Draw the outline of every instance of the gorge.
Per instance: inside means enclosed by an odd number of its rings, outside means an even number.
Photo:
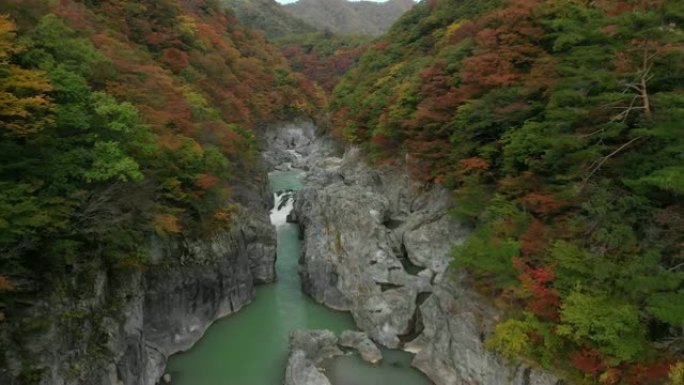
[[[0,2],[0,385],[680,385],[684,385],[684,37],[684,3],[677,0],[491,0],[398,0],[388,3],[411,9],[389,26],[365,10],[380,36],[343,36],[314,30],[289,16],[274,0],[4,0]],[[365,4],[320,0],[332,21],[357,21],[336,14]],[[325,20],[320,11],[304,17]]]
[[[416,355],[385,349],[379,366],[368,365],[355,355],[320,362],[321,372],[328,375],[333,385],[356,384],[429,384],[447,385],[475,381],[493,384],[555,384],[559,381],[551,375],[526,366],[511,366],[484,349],[482,343],[497,318],[496,312],[474,293],[447,277],[450,246],[468,233],[448,216],[449,198],[442,190],[421,191],[404,170],[394,168],[370,169],[356,149],[348,149],[341,158],[333,156],[339,151],[329,138],[314,136],[318,131],[312,123],[304,121],[280,126],[267,132],[268,148],[264,155],[266,163],[277,169],[268,175],[276,201],[270,218],[278,230],[278,283],[257,289],[256,301],[237,314],[218,322],[195,348],[171,359],[168,369],[174,384],[218,384],[224,381],[255,384],[277,384],[284,373],[287,335],[295,330],[324,328],[338,333],[357,326],[385,348],[404,349]],[[314,381],[300,368],[287,384],[315,385],[322,383]],[[327,310],[313,300],[334,309],[352,312],[353,320],[344,313]],[[427,374],[432,381],[409,369],[411,363]],[[313,299],[301,292],[297,269],[302,276],[302,287]],[[290,366],[299,364],[290,355]],[[300,235],[303,239],[303,251],[299,245]],[[303,347],[290,346],[292,352]],[[298,190],[292,197],[290,190]],[[286,215],[294,207],[293,215]]]
[[[293,193],[301,188],[301,170],[292,169],[284,171],[273,170],[269,175],[270,186],[274,193],[275,200],[271,215],[271,222],[276,226],[278,239],[277,283],[258,287],[254,302],[238,313],[217,322],[191,351],[172,357],[166,372],[170,374],[174,384],[187,385],[209,385],[226,383],[264,385],[281,383],[285,372],[288,335],[296,329],[328,329],[338,333],[355,327],[350,315],[337,311],[328,310],[316,303],[302,292],[298,271],[298,262],[301,250],[298,225],[285,221],[293,206]],[[349,357],[341,364],[345,367],[335,372],[332,384],[373,384],[388,381],[398,384],[416,385],[430,383],[410,368],[410,355],[399,352],[385,352],[385,356],[380,365],[376,367],[365,363],[358,358]],[[299,156],[292,148],[283,148],[280,155]],[[276,165],[282,169],[288,169],[293,157],[288,163]],[[285,126],[284,133],[292,130],[291,126]]]

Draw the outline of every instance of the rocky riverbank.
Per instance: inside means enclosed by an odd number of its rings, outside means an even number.
[[[413,365],[425,373],[438,385],[453,385],[467,383],[503,385],[556,384],[559,380],[545,372],[523,365],[511,364],[485,349],[484,342],[498,318],[497,311],[464,284],[459,274],[450,270],[451,248],[464,240],[469,232],[448,213],[453,204],[450,192],[440,188],[426,188],[411,180],[407,172],[399,167],[368,167],[358,150],[349,149],[340,157],[331,156],[329,142],[316,142],[310,129],[292,129],[282,143],[292,163],[309,170],[304,180],[305,187],[297,194],[294,216],[299,222],[304,234],[304,248],[300,269],[304,290],[317,301],[334,309],[350,311],[357,325],[379,344],[391,348],[402,348],[416,353]]]

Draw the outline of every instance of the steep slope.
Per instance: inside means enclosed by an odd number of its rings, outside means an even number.
[[[413,0],[391,0],[380,3],[369,1],[323,0],[301,0],[284,6],[285,10],[294,16],[322,30],[328,30],[334,33],[346,35],[369,35],[376,36],[382,34],[391,26],[393,22],[414,5]]]
[[[331,92],[345,73],[355,66],[362,55],[368,48],[372,41],[372,37],[356,36],[343,36],[320,33],[315,34],[293,35],[275,41],[281,49],[282,55],[289,61],[293,70],[305,75],[309,79],[317,83],[327,92]]]
[[[357,63],[358,59],[365,50],[372,39],[370,36],[341,36],[326,32],[321,32],[285,11],[283,6],[272,0],[224,0],[225,4],[234,11],[235,15],[239,21],[250,28],[263,31],[271,42],[278,46],[282,54],[289,62],[294,70],[304,75],[310,80],[318,84],[329,93],[334,87],[344,73]]]
[[[503,2],[434,0],[422,2],[400,19],[368,52],[334,91],[335,132],[343,139],[366,148],[377,162],[405,164],[424,182],[443,184],[455,191],[455,213],[475,230],[454,252],[454,266],[468,270],[470,283],[489,298],[507,315],[487,341],[487,346],[512,360],[534,360],[540,365],[566,371],[581,381],[637,384],[662,383],[678,361],[681,372],[684,314],[683,223],[684,143],[680,123],[684,115],[684,9],[679,1],[622,2],[606,1],[587,3],[568,1],[518,0]]]
[[[238,310],[254,297],[254,283],[273,281],[274,235],[267,216],[268,196],[264,192],[265,177],[259,163],[256,127],[263,123],[320,110],[324,103],[319,89],[292,70],[262,35],[244,28],[215,1],[186,0],[94,2],[10,0],[0,3],[0,119],[0,384],[153,384],[159,379],[167,356],[194,343],[213,319]]]
[[[225,5],[234,10],[236,16],[240,22],[254,29],[263,31],[270,40],[294,34],[314,33],[317,29],[286,12],[283,7],[274,0],[222,0]]]

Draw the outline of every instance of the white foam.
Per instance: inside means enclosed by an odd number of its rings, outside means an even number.
[[[276,227],[287,223],[287,217],[289,213],[293,210],[294,199],[292,199],[292,192],[286,191],[279,195],[276,193],[274,193],[274,207],[270,213],[270,220],[272,224]],[[284,205],[283,202],[286,198],[288,200]]]
[[[295,157],[295,159],[299,160],[303,158],[303,155],[298,152],[297,151],[292,149],[289,149],[285,151]]]

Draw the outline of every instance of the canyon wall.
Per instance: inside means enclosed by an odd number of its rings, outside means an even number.
[[[0,339],[4,353],[4,369],[0,370],[0,383],[11,385],[39,384],[44,385],[84,384],[111,385],[154,385],[163,374],[167,358],[172,354],[189,349],[216,319],[235,312],[251,302],[255,295],[255,284],[275,281],[276,239],[274,229],[269,222],[268,213],[272,200],[264,175],[254,179],[262,182],[243,185],[234,194],[242,209],[231,231],[219,231],[210,236],[199,239],[176,236],[165,237],[151,236],[147,252],[149,261],[143,269],[111,269],[101,260],[92,261],[88,280],[81,274],[73,278],[80,297],[56,292],[38,302],[30,303],[22,312],[24,321],[5,331]],[[27,362],[31,363],[32,370],[27,370]]]
[[[335,309],[350,311],[359,327],[378,343],[390,348],[401,348],[416,353],[413,365],[425,373],[438,385],[482,384],[491,385],[554,385],[562,382],[548,372],[523,364],[514,364],[485,349],[484,342],[499,318],[499,312],[465,283],[463,273],[450,268],[451,250],[454,245],[463,242],[469,231],[448,212],[458,202],[452,202],[450,192],[442,188],[421,185],[412,180],[404,168],[396,166],[369,167],[361,152],[351,147],[340,157],[333,156],[328,143],[320,144],[310,137],[310,130],[302,130],[300,135],[290,132],[288,141],[289,151],[307,149],[292,159],[294,163],[309,170],[304,179],[304,188],[297,194],[294,215],[303,230],[304,243],[300,269],[304,290],[317,301]]]

